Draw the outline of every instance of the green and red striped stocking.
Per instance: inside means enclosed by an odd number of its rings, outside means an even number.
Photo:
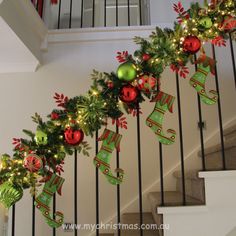
[[[61,189],[64,182],[63,178],[55,174],[53,174],[48,182],[45,183],[42,193],[35,199],[35,203],[36,207],[40,210],[45,218],[48,225],[54,228],[58,228],[59,227],[63,224],[63,220],[64,218],[63,213],[57,211],[54,216],[50,213],[50,204],[54,194],[57,192],[61,195]]]
[[[122,169],[116,169],[115,172],[118,173],[118,177],[114,175],[113,175],[112,171],[110,167],[110,161],[112,156],[112,152],[113,152],[115,148],[119,151],[120,149],[120,143],[122,136],[122,135],[116,133],[108,129],[105,129],[102,135],[98,140],[99,141],[103,141],[102,145],[100,150],[94,159],[94,163],[100,170],[105,176],[107,178],[108,182],[114,185],[121,184],[123,180],[124,172]]]
[[[174,143],[175,142],[176,134],[175,130],[171,129],[167,129],[167,133],[171,135],[167,136],[163,131],[163,126],[162,128],[164,116],[167,110],[169,110],[172,114],[173,110],[173,104],[175,99],[176,98],[172,96],[165,93],[161,91],[159,91],[155,97],[150,101],[152,102],[156,102],[155,107],[153,111],[148,117],[146,120],[146,125],[150,127],[157,136],[159,141],[163,144],[169,145]]]
[[[211,105],[215,104],[218,98],[218,95],[216,91],[214,90],[210,90],[209,93],[213,96],[211,97],[210,97],[207,95],[205,87],[206,79],[211,69],[211,68],[209,65],[205,66],[203,64],[199,64],[196,72],[192,77],[190,80],[190,84],[198,93],[202,102],[203,102],[206,104]]]

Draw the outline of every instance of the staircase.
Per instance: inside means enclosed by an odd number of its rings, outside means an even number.
[[[205,217],[206,224],[208,219],[217,224],[217,207],[220,207],[221,212],[225,211],[225,215],[231,212],[228,208],[229,207],[236,212],[236,203],[231,206],[230,197],[226,202],[224,199],[234,194],[236,198],[236,190],[231,191],[232,183],[236,183],[236,171],[222,171],[222,154],[221,145],[218,144],[205,149],[205,153],[206,169],[211,171],[201,172],[199,174],[199,170],[186,171],[185,175],[186,195],[186,206],[183,206],[182,181],[182,176],[180,170],[173,173],[176,180],[176,191],[168,191],[164,192],[165,202],[165,207],[160,207],[161,192],[151,192],[147,195],[151,206],[151,212],[143,213],[143,224],[154,224],[161,225],[162,223],[169,224],[172,228],[171,217],[173,217],[173,221],[179,221],[176,219],[183,217],[183,225],[187,224],[188,221],[184,217],[191,219],[191,215],[197,216],[202,214],[201,219]],[[236,170],[236,125],[224,130],[224,139],[226,163],[227,170]],[[172,233],[172,229],[164,231],[162,230],[143,230],[143,236],[164,236],[172,235],[183,236],[188,235],[195,236],[195,234],[199,236],[208,236],[201,227],[196,226],[197,230],[188,232],[188,227],[182,231],[177,232],[175,227]],[[122,215],[122,224],[139,224],[139,213],[126,213]],[[140,234],[139,230],[122,230],[120,235],[129,236],[139,236]],[[223,236],[222,232],[218,229],[217,233],[214,236]],[[221,229],[227,231],[229,236],[234,227],[229,229],[231,230]],[[211,212],[214,212],[215,220],[211,220]],[[112,236],[117,234],[100,234],[103,236]],[[219,185],[219,188],[213,189],[214,184]],[[217,229],[217,225],[210,225],[208,226]],[[200,221],[196,220],[196,224],[200,226]],[[199,151],[198,157],[202,158]],[[219,227],[224,228],[224,226],[218,225]],[[213,191],[215,196],[211,196]],[[189,227],[194,229],[194,225]],[[181,228],[180,224],[177,228]],[[213,233],[208,235],[213,236]],[[223,205],[225,209],[221,208]]]

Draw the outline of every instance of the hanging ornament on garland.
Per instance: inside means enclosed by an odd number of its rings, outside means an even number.
[[[197,70],[191,78],[190,80],[190,84],[198,93],[202,102],[209,105],[214,105],[217,101],[218,97],[218,93],[214,90],[210,90],[209,93],[213,96],[211,97],[207,94],[205,86],[206,80],[207,77],[210,72],[211,69],[209,65],[200,64],[197,66]]]
[[[24,158],[24,162],[23,163],[24,167],[32,173],[37,172],[41,169],[42,169],[43,165],[43,163],[42,158],[41,158],[38,156],[34,154],[30,154]]]
[[[70,145],[74,145],[74,146],[78,145],[83,141],[84,135],[84,134],[82,130],[74,130],[71,128],[67,128],[64,133],[64,136],[67,144],[68,143]]]
[[[135,86],[130,85],[126,85],[124,86],[120,89],[119,98],[122,102],[127,103],[131,103],[136,101],[134,100],[136,100],[139,93],[137,89],[137,88],[133,87]]]
[[[119,79],[123,81],[130,82],[134,80],[136,78],[137,74],[136,66],[131,62],[126,62],[122,64],[118,67],[117,71],[117,75]]]
[[[173,106],[175,98],[175,97],[172,96],[161,91],[159,91],[155,97],[150,101],[152,102],[156,102],[153,112],[150,114],[146,120],[146,125],[152,129],[152,130],[157,136],[160,143],[167,145],[173,144],[175,141],[176,135],[176,131],[172,129],[168,129],[167,132],[171,136],[167,137],[163,131],[163,122],[166,111],[173,112]]]
[[[20,187],[15,186],[11,183],[7,181],[0,185],[0,201],[4,206],[4,207],[8,209],[9,208],[15,204],[18,201],[22,198],[23,194],[23,189]]]
[[[114,175],[111,170],[110,165],[112,154],[115,148],[118,151],[120,151],[120,142],[122,138],[122,135],[116,133],[108,129],[105,129],[102,135],[98,140],[99,141],[103,141],[102,146],[100,150],[94,159],[94,165],[104,174],[110,184],[114,185],[121,184],[123,180],[124,175],[124,171],[120,168],[115,170],[116,174]],[[117,174],[118,172],[119,176],[117,178]]]
[[[201,46],[201,41],[197,38],[199,37],[193,36],[188,36],[184,39],[183,44],[183,50],[188,53],[193,54],[197,53],[200,50]]]
[[[63,223],[64,215],[60,212],[55,212],[54,217],[50,212],[50,204],[54,194],[55,194],[57,191],[60,196],[61,194],[61,189],[64,182],[63,178],[55,174],[53,174],[50,178],[45,184],[42,193],[38,195],[34,202],[38,210],[39,209],[45,218],[46,221],[48,225],[54,228],[56,228],[60,227]]]
[[[149,93],[154,90],[157,84],[157,79],[151,76],[146,75],[139,77],[137,80],[137,85],[138,89],[144,92]]]
[[[36,131],[35,137],[35,141],[37,145],[47,145],[48,141],[48,139],[47,134],[43,131],[39,129]]]

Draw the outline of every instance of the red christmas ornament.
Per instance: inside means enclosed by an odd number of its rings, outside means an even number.
[[[119,96],[120,100],[126,103],[130,103],[135,101],[137,97],[139,92],[138,91],[134,86],[130,85],[126,85],[121,88]]]
[[[23,166],[28,170],[33,173],[36,172],[37,172],[43,167],[43,163],[42,159],[38,156],[34,154],[30,154],[24,158]]]
[[[51,115],[51,119],[53,120],[57,120],[59,118],[59,114],[55,112],[52,112]]]
[[[184,51],[189,53],[194,54],[198,52],[200,50],[201,46],[201,41],[197,38],[199,37],[193,36],[187,36],[184,41],[183,43],[183,47]]]
[[[153,77],[146,75],[139,77],[138,80],[138,86],[137,86],[139,90],[141,90],[145,92],[150,93],[155,87],[157,83],[157,79]]]
[[[143,54],[142,59],[144,60],[142,61],[146,61],[150,59],[152,57],[148,54]]]
[[[83,131],[81,130],[74,130],[71,128],[67,128],[64,133],[64,136],[67,143],[71,145],[78,145],[83,141],[84,135]]]

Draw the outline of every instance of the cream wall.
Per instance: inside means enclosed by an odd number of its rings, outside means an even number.
[[[64,39],[59,43],[54,43],[62,36],[56,32],[51,33],[47,52],[43,56],[43,64],[36,73],[0,74],[0,108],[1,112],[0,121],[0,128],[1,138],[0,147],[1,153],[8,152],[12,149],[11,141],[12,137],[22,137],[21,129],[36,129],[30,118],[36,111],[44,117],[56,106],[52,98],[55,91],[71,97],[85,93],[91,83],[89,76],[93,69],[106,72],[115,71],[118,65],[115,57],[117,51],[127,50],[131,53],[138,47],[129,39],[131,34],[140,35],[149,34],[150,29],[136,28],[136,31],[124,31],[117,29],[114,38],[96,41],[88,38],[76,42],[82,33],[76,31],[68,36],[63,34]],[[128,117],[129,129],[122,132],[123,136],[121,143],[120,166],[126,171],[125,180],[121,187],[121,202],[122,208],[126,207],[134,211],[138,211],[138,201],[134,200],[138,193],[137,162],[136,119]],[[94,139],[87,138],[93,148],[89,158],[78,155],[78,223],[95,223],[95,172],[92,160],[94,156]],[[141,128],[143,185],[143,189],[158,190],[159,170],[158,144],[157,139],[150,129],[145,124],[145,120],[155,106],[147,101],[142,107]],[[197,97],[195,91],[188,85],[188,79],[180,79],[181,91],[181,102],[184,138],[184,153],[186,157],[193,149],[199,145],[199,132],[197,128],[198,113],[197,108]],[[225,123],[236,116],[236,109],[234,105],[235,97],[235,91],[232,73],[232,68],[228,48],[217,50],[220,86],[222,90],[223,118]],[[65,212],[65,222],[73,222],[73,172],[74,166],[73,157],[67,157],[64,176],[66,179],[62,197],[58,197],[57,209]],[[100,175],[100,215],[103,222],[112,218],[116,209],[116,188],[107,183],[104,177]],[[31,236],[31,200],[27,192],[16,208],[16,236]],[[180,158],[180,150],[178,141],[174,145],[163,148],[165,174],[179,164]],[[204,120],[207,120],[207,129],[203,136],[207,137],[218,129],[217,106],[210,106],[202,105]],[[176,96],[175,83],[175,75],[167,68],[162,78],[162,89],[168,93]],[[178,115],[177,102],[174,104],[174,114],[167,114],[164,129],[175,128],[179,135],[178,124]],[[51,231],[43,221],[41,215],[37,213],[36,235],[51,235]],[[94,37],[101,37],[106,38],[106,32],[94,32]],[[214,80],[211,76],[207,84],[210,89],[214,88]],[[73,233],[64,233],[59,229],[57,236],[72,236]],[[168,180],[166,189],[174,189],[174,183]],[[149,206],[144,195],[144,210],[148,212]],[[194,169],[199,166],[200,160],[196,159]],[[78,232],[82,236],[88,235],[88,232]],[[113,158],[113,167],[115,167],[115,158]],[[186,165],[186,169],[191,166]]]

